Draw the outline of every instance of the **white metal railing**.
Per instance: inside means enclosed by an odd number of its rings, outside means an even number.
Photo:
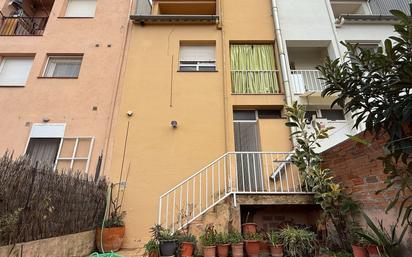
[[[280,89],[278,81],[278,70],[231,70],[232,86],[232,93],[239,94],[271,94],[280,93]]]
[[[311,194],[307,187],[305,180],[301,176],[298,170],[290,161],[290,153],[286,152],[228,152],[160,196],[158,215],[158,223],[174,231],[184,227],[230,195],[243,194]]]
[[[320,71],[316,70],[291,70],[291,82],[293,86],[295,95],[296,94],[303,94],[307,92],[321,92],[324,88],[324,84],[322,80],[320,79],[321,75]]]

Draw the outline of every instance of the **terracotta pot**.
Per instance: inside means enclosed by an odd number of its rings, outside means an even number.
[[[263,240],[261,241],[260,242],[260,251],[259,255],[263,257],[271,255],[270,254],[270,245],[267,240]]]
[[[270,246],[271,256],[274,257],[283,257],[283,245],[279,244],[281,245],[272,245]]]
[[[255,234],[257,230],[257,224],[255,223],[246,223],[242,224],[242,230],[244,234]]]
[[[194,248],[194,244],[190,242],[182,242],[181,251],[181,256],[184,257],[189,257],[193,256]]]
[[[96,235],[95,239],[97,247],[100,252],[109,252],[113,251],[114,252],[118,251],[121,247],[122,245],[125,232],[125,227],[114,227],[110,228],[103,228],[103,234],[101,228],[97,228],[96,231]],[[103,243],[103,250],[101,247],[102,245]],[[102,244],[101,243],[101,238],[102,240]]]
[[[215,257],[216,255],[216,246],[204,246],[203,249],[203,256],[206,257]]]
[[[152,251],[154,252],[150,252],[149,257],[159,257],[158,251]]]
[[[379,251],[378,246],[374,245],[368,245],[367,244],[366,249],[369,255],[369,257],[380,257],[380,255]]]
[[[367,257],[367,253],[365,248],[361,246],[356,245],[352,245],[352,249],[354,256],[355,257]]]
[[[260,241],[256,240],[245,240],[246,252],[249,257],[257,257],[259,256],[260,246]]]
[[[177,247],[177,245],[176,240],[161,240],[159,243],[160,255],[163,256],[171,256],[175,255]]]
[[[229,244],[221,244],[217,245],[217,253],[218,257],[226,257],[228,256],[229,248]]]
[[[242,257],[244,256],[243,247],[243,243],[239,243],[237,244],[233,244],[231,245],[232,251],[232,256],[235,257]]]

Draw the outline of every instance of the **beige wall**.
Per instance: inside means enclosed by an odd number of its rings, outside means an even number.
[[[233,109],[250,109],[280,106],[284,105],[284,94],[243,96],[231,94],[230,65],[230,55],[229,51],[231,42],[258,42],[275,43],[275,38],[269,1],[229,0],[220,2],[221,25],[183,25],[179,24],[145,25],[134,24],[131,33],[119,111],[114,138],[113,162],[110,171],[110,176],[113,181],[118,181],[123,166],[122,180],[125,180],[130,166],[123,208],[126,212],[126,238],[124,244],[126,248],[141,247],[150,236],[149,229],[157,220],[159,196],[183,180],[228,151],[234,151]],[[215,41],[217,72],[178,72],[179,45],[181,41],[200,42]],[[262,121],[260,128],[264,151],[290,151],[289,131],[283,124],[285,119]],[[174,130],[170,125],[171,120],[176,120],[179,126]],[[125,115],[129,111],[133,112],[132,118]],[[128,124],[127,145],[125,142]]]
[[[49,123],[66,123],[66,131],[65,136],[94,136],[96,140],[94,146],[89,172],[94,173],[97,157],[100,152],[106,153],[106,144],[111,117],[112,107],[117,85],[117,80],[127,27],[129,8],[129,0],[112,1],[108,0],[98,0],[94,18],[64,18],[60,17],[65,8],[65,0],[56,0],[54,4],[43,36],[0,36],[0,55],[22,55],[26,54],[35,55],[34,61],[25,87],[0,87],[0,115],[3,119],[0,123],[0,154],[8,149],[14,151],[18,155],[23,153],[27,142],[32,123],[41,123],[44,117],[50,119]],[[42,73],[48,54],[58,54],[80,53],[84,55],[78,79],[52,79],[38,78]],[[6,6],[8,0],[0,0],[0,6]],[[95,105],[98,111],[92,110]]]

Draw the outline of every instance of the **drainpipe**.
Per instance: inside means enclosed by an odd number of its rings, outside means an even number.
[[[275,27],[276,36],[278,43],[278,49],[280,56],[280,63],[282,75],[283,82],[285,90],[286,103],[289,105],[293,104],[292,103],[292,97],[290,87],[289,77],[288,70],[288,63],[286,59],[285,47],[281,30],[280,25],[278,10],[277,4],[276,0],[271,0],[272,4],[272,12],[273,20]]]

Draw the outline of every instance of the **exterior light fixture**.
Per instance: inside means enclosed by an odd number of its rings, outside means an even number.
[[[171,123],[172,128],[176,129],[178,124],[176,120],[172,120]]]

